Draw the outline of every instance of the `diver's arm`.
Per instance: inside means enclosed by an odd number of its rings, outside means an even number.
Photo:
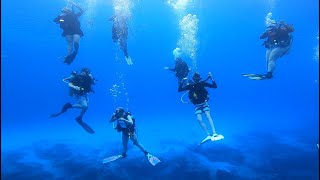
[[[166,70],[169,70],[175,72],[176,70],[176,68],[169,68]]]
[[[124,119],[124,121],[125,121],[130,125],[134,124],[133,123],[133,121],[131,115],[127,115],[127,119]]]
[[[71,76],[67,77],[61,80],[64,82],[69,84],[70,82],[74,77],[72,74]]]
[[[163,68],[166,70],[175,71],[175,68],[170,68],[166,66]]]
[[[115,117],[115,113],[114,112],[110,120],[109,119],[109,123],[111,123],[117,120],[116,115]]]
[[[60,15],[56,17],[53,21],[54,22],[57,24],[61,23],[60,22],[61,15],[60,17]]]
[[[265,31],[260,37],[260,39],[264,39],[264,38],[268,37],[269,31]]]
[[[132,117],[129,115],[127,115],[127,119],[126,119],[122,117],[117,119],[119,121],[126,121],[124,122],[128,125],[132,125],[133,123]]]
[[[284,26],[286,29],[288,33],[295,31],[294,30],[293,26],[288,24],[285,24]]]
[[[181,81],[179,84],[178,92],[187,91],[185,90],[190,90],[191,88],[190,89],[191,85],[189,85],[189,84],[184,87],[183,86],[182,88],[183,84]]]
[[[294,30],[293,26],[288,24],[284,21],[283,20],[279,22],[281,26],[282,24],[283,26],[286,30],[288,33],[295,31]]]
[[[79,11],[77,14],[78,17],[82,15],[84,11],[83,10],[80,6],[73,2],[71,2],[71,5],[76,7]]]
[[[84,88],[81,88],[72,84],[73,83],[69,83],[68,85],[69,87],[79,91],[82,89]]]
[[[211,76],[210,78],[212,82],[212,84],[205,82],[203,82],[205,87],[213,88],[217,88],[217,84],[216,84],[215,80],[211,79],[213,78]]]

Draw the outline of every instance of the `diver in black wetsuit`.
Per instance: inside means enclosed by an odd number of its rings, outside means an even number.
[[[178,83],[180,83],[185,77],[186,79],[190,70],[186,62],[184,61],[180,58],[176,58],[175,61],[175,66],[174,68],[164,67],[165,70],[169,70],[175,72],[176,72],[176,76],[178,80]]]
[[[83,33],[80,27],[80,23],[78,19],[83,13],[83,11],[80,6],[74,3],[71,3],[72,7],[72,10],[71,10],[67,8],[63,8],[60,15],[54,19],[54,22],[60,25],[60,27],[63,31],[62,35],[66,40],[68,44],[68,53],[65,59],[64,63],[68,64],[69,65],[72,63],[76,56],[78,52],[79,46],[80,37],[82,37]],[[78,14],[73,11],[73,7],[75,7],[79,10]],[[73,47],[74,45],[74,50],[72,53]]]
[[[215,129],[210,113],[210,109],[208,104],[209,96],[208,91],[204,88],[206,87],[213,88],[217,88],[217,84],[216,83],[213,79],[211,73],[209,73],[208,78],[205,80],[201,81],[201,78],[199,73],[195,72],[193,76],[193,82],[183,87],[183,82],[180,82],[178,90],[178,92],[186,91],[189,90],[189,98],[191,102],[195,105],[195,114],[199,123],[204,131],[206,132],[207,136],[203,141],[205,141],[217,136],[218,136]],[[202,113],[205,113],[212,130],[212,134],[208,131],[207,127],[203,121],[202,120]],[[207,82],[210,78],[212,82],[211,85]]]
[[[90,128],[87,124],[83,122],[82,118],[88,108],[89,98],[88,100],[87,94],[91,92],[94,92],[91,87],[91,86],[95,84],[95,80],[90,73],[90,70],[87,68],[83,68],[80,74],[73,72],[70,77],[63,79],[63,81],[67,83],[70,88],[70,95],[74,97],[76,99],[77,103],[73,104],[69,103],[67,103],[62,107],[61,112],[54,114],[53,114],[49,117],[56,117],[67,111],[68,109],[73,108],[77,108],[81,109],[81,113],[80,114],[76,119],[76,120],[87,132],[92,134],[95,133],[93,129]]]

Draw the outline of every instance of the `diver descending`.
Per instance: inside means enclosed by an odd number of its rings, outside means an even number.
[[[88,108],[88,106],[89,100],[87,96],[89,92],[94,92],[91,86],[95,84],[96,79],[94,79],[90,73],[90,70],[87,68],[83,68],[80,74],[76,73],[77,72],[72,72],[70,77],[66,78],[62,80],[67,83],[70,89],[69,95],[73,97],[74,97],[77,102],[76,104],[67,103],[64,105],[59,113],[52,114],[50,117],[56,117],[64,113],[69,109],[72,108],[76,108],[81,109],[81,112],[79,116],[75,119],[79,125],[81,125],[88,133],[93,134],[95,133],[93,129],[85,123],[84,123],[82,119]]]
[[[68,8],[63,8],[60,15],[54,19],[54,22],[60,25],[60,27],[63,31],[62,35],[66,40],[68,44],[68,48],[67,50],[68,52],[64,62],[65,63],[69,65],[72,63],[78,53],[79,45],[80,38],[84,35],[80,27],[80,23],[78,19],[83,13],[83,12],[82,8],[78,5],[72,2],[70,2],[71,6],[72,6],[72,10]],[[77,13],[75,12],[73,7],[75,7],[80,11]],[[74,46],[74,50],[73,52],[73,48]]]
[[[262,45],[267,49],[266,52],[267,74],[241,74],[244,76],[249,78],[253,80],[264,80],[273,78],[273,73],[275,69],[276,64],[276,60],[280,58],[288,53],[291,47],[292,43],[292,36],[291,34],[294,30],[293,26],[288,24],[283,21],[279,21],[281,22],[274,22],[270,23],[266,30],[260,37],[260,39],[264,39],[267,38],[267,39]]]
[[[126,112],[123,107],[118,107],[113,114],[109,122],[112,123],[116,122],[115,128],[118,132],[122,132],[122,137],[123,153],[120,155],[113,156],[108,158],[103,159],[103,163],[107,163],[116,160],[120,158],[125,158],[127,155],[127,149],[128,141],[130,138],[134,145],[136,145],[144,154],[148,159],[150,163],[154,166],[158,163],[161,162],[159,159],[152,155],[147,151],[144,148],[138,141],[136,132],[136,128],[135,119],[130,112]]]
[[[209,94],[207,90],[205,89],[206,87],[213,88],[217,88],[217,85],[210,72],[209,73],[207,79],[201,81],[202,78],[201,78],[199,73],[195,72],[193,75],[193,82],[183,87],[183,82],[180,83],[178,90],[178,92],[187,91],[188,89],[189,93],[189,98],[192,103],[195,107],[195,114],[200,125],[207,135],[207,136],[199,145],[208,141],[209,140],[215,141],[216,140],[220,140],[224,138],[222,135],[217,134],[214,125],[213,121],[211,117],[210,110],[208,102],[209,98]],[[204,112],[211,128],[212,132],[213,133],[210,133],[206,125],[203,121],[202,119],[202,115]],[[212,83],[210,85],[207,81],[210,79]]]

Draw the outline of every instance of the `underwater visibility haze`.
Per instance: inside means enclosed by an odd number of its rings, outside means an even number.
[[[46,179],[135,179],[139,180],[160,179],[262,180],[319,180],[319,1],[259,0],[99,0],[74,0],[36,1],[2,0],[1,5],[1,178],[9,180]]]

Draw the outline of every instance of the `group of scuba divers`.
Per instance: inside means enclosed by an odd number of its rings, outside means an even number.
[[[190,69],[185,61],[181,57],[182,51],[177,47],[173,52],[175,59],[175,68],[164,67],[164,69],[169,70],[174,72],[178,80],[178,92],[188,91],[189,98],[195,109],[195,114],[198,122],[207,135],[203,141],[201,141],[199,145],[210,140],[214,141],[225,138],[216,132],[213,121],[210,114],[210,110],[208,102],[209,98],[209,94],[206,88],[217,88],[217,85],[210,72],[204,81],[198,72],[193,73],[192,80],[188,80],[188,76]],[[283,20],[270,25],[260,37],[260,39],[268,38],[263,44],[267,50],[266,52],[267,70],[267,74],[244,74],[242,75],[254,80],[263,80],[272,78],[275,67],[276,60],[286,54],[289,50],[292,44],[292,37],[290,33],[294,31],[293,26],[286,24]],[[80,115],[74,119],[85,130],[92,135],[96,132],[83,121],[83,116],[87,110],[89,101],[88,97],[88,93],[93,92],[92,87],[97,80],[91,74],[89,68],[82,68],[80,73],[72,72],[70,77],[64,78],[63,81],[68,84],[70,90],[70,94],[77,102],[73,104],[69,103],[64,104],[60,112],[51,115],[50,117],[56,117],[64,113],[73,108],[81,109]],[[67,40],[68,48],[68,52],[64,59],[64,63],[70,65],[77,55],[79,47],[79,41],[83,34],[80,28],[80,23],[78,19],[83,13],[82,7],[70,1],[71,8],[63,8],[60,15],[53,20],[58,24],[63,31],[62,35]],[[109,122],[116,124],[114,127],[117,131],[122,132],[123,153],[119,155],[107,158],[102,162],[107,163],[126,156],[128,140],[131,139],[134,145],[140,148],[147,157],[151,164],[156,165],[160,160],[149,153],[138,141],[135,129],[135,120],[130,112],[125,110],[123,107],[117,107]],[[114,14],[109,20],[113,21],[112,34],[112,38],[114,42],[118,44],[120,48],[123,52],[128,65],[132,64],[131,58],[128,54],[127,47],[128,28],[127,23],[128,18]],[[211,133],[202,119],[202,114],[205,114],[211,128]]]

